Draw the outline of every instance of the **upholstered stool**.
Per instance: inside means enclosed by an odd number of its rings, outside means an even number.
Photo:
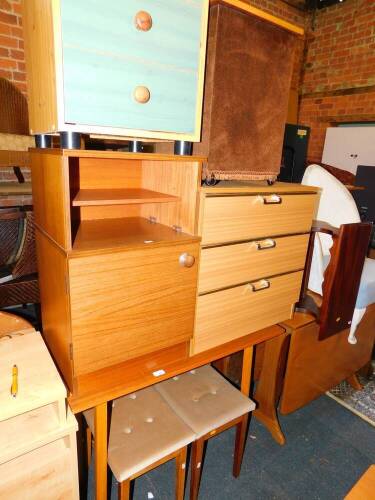
[[[193,441],[196,437],[193,431],[179,418],[153,386],[129,395],[113,401],[108,452],[108,463],[116,479],[119,483],[119,496],[121,500],[128,499],[130,495],[130,484],[131,480],[176,457],[176,499],[183,500],[185,480],[185,469],[187,445]],[[90,431],[94,432],[94,410],[84,412]],[[87,444],[91,450],[91,440]]]
[[[237,478],[239,474],[245,445],[248,413],[255,408],[256,404],[229,383],[211,366],[207,365],[155,385],[156,390],[161,394],[178,415],[195,433],[197,437],[192,446],[191,461],[191,473],[190,498],[194,500],[198,495],[202,466],[202,461],[205,442],[211,437],[235,425],[237,426],[233,473]]]

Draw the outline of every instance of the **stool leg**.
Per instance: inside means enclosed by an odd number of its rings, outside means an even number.
[[[186,465],[187,447],[184,447],[176,457],[176,500],[183,500],[184,498],[185,481],[186,471]]]
[[[90,467],[92,455],[92,434],[90,429],[87,425],[86,430],[86,439],[87,459],[87,467]]]
[[[236,424],[236,434],[234,455],[233,470],[233,476],[237,478],[239,476],[241,468],[246,440],[247,430],[249,415],[245,414],[242,418],[240,423]]]
[[[193,442],[192,446],[191,457],[191,470],[190,493],[190,500],[197,500],[199,491],[200,480],[201,476],[203,455],[205,441],[202,437]]]
[[[118,488],[118,500],[129,500],[130,496],[130,486],[131,482],[130,479],[128,479],[124,481],[119,483]]]

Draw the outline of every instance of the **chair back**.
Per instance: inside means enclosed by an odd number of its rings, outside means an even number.
[[[323,168],[317,165],[311,165],[306,170],[302,183],[307,185],[316,186],[321,188],[319,205],[316,216],[318,221],[311,237],[304,282],[306,288],[322,296],[318,314],[320,327],[319,341],[350,327],[356,303],[364,262],[368,248],[371,230],[371,224],[361,223],[359,214],[354,199],[342,183]],[[301,296],[300,304],[303,308],[313,310],[308,302],[312,300]]]
[[[324,273],[322,303],[321,301],[319,322],[320,326],[319,335],[319,341],[350,327],[356,303],[364,263],[369,243],[372,225],[368,223],[353,223],[349,224],[342,224],[337,235],[333,237],[333,244],[330,250],[331,259]]]

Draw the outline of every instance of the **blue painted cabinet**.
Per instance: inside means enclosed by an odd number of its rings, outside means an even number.
[[[129,136],[170,138],[200,140],[200,130],[208,8],[208,0],[50,0],[49,8],[39,13],[40,4],[47,5],[39,0],[26,1],[26,18],[43,15],[53,31],[56,90],[57,121],[56,130],[71,130]],[[41,132],[40,127],[34,125],[35,132]]]

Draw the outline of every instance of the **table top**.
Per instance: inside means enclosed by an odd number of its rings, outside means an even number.
[[[371,465],[367,471],[363,475],[350,491],[345,498],[345,500],[364,500],[374,498],[375,486],[375,465]]]
[[[190,370],[227,356],[270,339],[284,333],[285,329],[278,325],[273,325],[240,338],[192,356],[189,356],[186,343],[180,344],[115,365],[80,377],[76,391],[68,397],[69,404],[74,414],[141,389]]]

